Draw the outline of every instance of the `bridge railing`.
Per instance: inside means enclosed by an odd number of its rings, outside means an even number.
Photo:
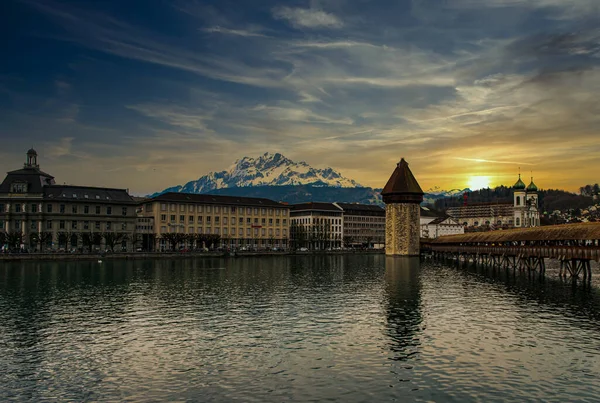
[[[576,259],[600,261],[600,247],[596,246],[472,246],[450,245],[438,245],[432,244],[430,249],[434,252],[439,252],[479,254],[515,256],[532,257],[539,257],[559,259]]]

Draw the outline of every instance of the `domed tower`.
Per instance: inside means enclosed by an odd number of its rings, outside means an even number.
[[[514,191],[514,216],[513,218],[515,227],[521,227],[525,226],[524,224],[525,212],[527,208],[526,195],[526,185],[521,179],[520,172],[519,174],[518,180],[513,187]]]
[[[402,158],[381,193],[386,207],[386,230],[385,234],[386,248],[386,256],[418,256],[420,252],[420,204],[423,200],[424,193],[410,170],[406,161]]]
[[[538,197],[538,188],[533,181],[533,177],[532,175],[530,184],[526,187],[526,198],[527,210],[526,225],[532,227],[539,226],[539,220]]]
[[[37,162],[37,152],[32,148],[27,151],[27,157],[25,165],[24,163],[24,168],[39,168],[39,166]]]

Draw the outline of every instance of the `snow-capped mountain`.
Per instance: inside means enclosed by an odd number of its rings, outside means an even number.
[[[425,203],[431,204],[435,203],[435,200],[444,198],[449,197],[455,197],[461,195],[466,192],[472,192],[469,188],[462,189],[458,189],[444,190],[436,186],[425,191],[424,200]]]
[[[320,169],[313,168],[304,161],[295,162],[278,153],[265,153],[257,158],[245,157],[236,161],[226,170],[218,172],[212,172],[186,184],[168,188],[156,194],[168,192],[203,193],[218,189],[239,187],[300,185],[307,185],[352,188],[362,186],[353,180],[344,177],[332,168]]]

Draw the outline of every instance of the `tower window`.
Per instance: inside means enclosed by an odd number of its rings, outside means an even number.
[[[516,199],[516,205],[519,206],[521,205],[521,200],[520,196],[517,196]]]

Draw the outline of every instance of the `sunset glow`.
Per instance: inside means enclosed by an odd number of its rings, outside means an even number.
[[[472,190],[476,190],[480,189],[489,188],[490,186],[490,177],[488,176],[472,176],[469,178],[468,187]]]

